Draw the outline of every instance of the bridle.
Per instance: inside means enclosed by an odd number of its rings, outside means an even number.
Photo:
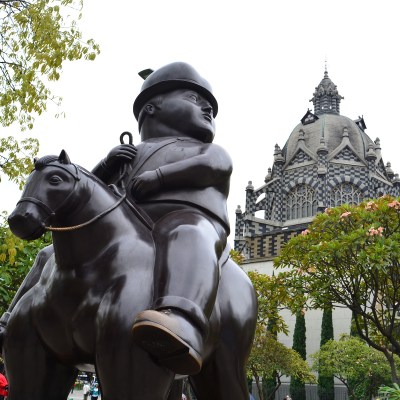
[[[37,205],[45,211],[49,218],[54,217],[59,209],[67,202],[74,191],[77,182],[80,181],[80,171],[78,167],[74,164],[67,164],[75,166],[75,174],[68,169],[62,165],[50,163],[45,165],[41,169],[50,166],[56,167],[62,169],[71,175],[74,179],[74,183],[72,188],[70,192],[63,201],[57,208],[53,210],[46,204],[40,200],[33,197],[22,197],[17,203],[17,205],[23,202],[28,202],[33,203]],[[87,221],[77,225],[64,227],[60,227],[44,226],[44,230],[55,232],[64,232],[77,230],[87,226],[99,220],[119,206],[126,198],[126,194],[124,194],[119,200],[110,207],[94,217]]]

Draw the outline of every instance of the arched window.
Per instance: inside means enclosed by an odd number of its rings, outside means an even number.
[[[342,183],[333,188],[330,193],[329,204],[330,207],[334,207],[338,206],[342,204],[359,204],[363,200],[363,196],[361,192],[358,187],[350,183]]]
[[[315,193],[312,187],[304,184],[299,185],[292,189],[287,198],[287,220],[309,217],[314,216],[317,212],[317,202],[315,197]]]

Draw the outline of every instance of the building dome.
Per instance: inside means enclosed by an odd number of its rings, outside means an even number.
[[[325,145],[329,154],[331,153],[341,145],[344,136],[348,136],[349,141],[360,160],[364,160],[370,144],[374,143],[358,124],[354,121],[347,117],[336,114],[321,114],[319,118],[310,123],[304,124],[302,122],[295,127],[289,137],[282,151],[287,162],[295,155],[298,148],[299,138],[304,140],[304,144],[312,153],[316,154],[321,145],[321,138]]]

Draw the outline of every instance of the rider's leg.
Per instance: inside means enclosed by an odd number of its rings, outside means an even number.
[[[221,315],[220,316],[219,344],[210,358],[198,374],[189,378],[198,400],[249,400],[249,394],[245,369],[248,356],[252,346],[257,316],[257,301],[255,292],[250,281],[243,270],[230,259],[223,265],[217,300]]]
[[[186,210],[170,213],[155,225],[154,235],[157,252],[155,271],[155,300],[153,308],[158,311],[148,310],[139,314],[134,325],[134,338],[140,345],[156,357],[160,363],[181,374],[196,373],[200,370],[202,363],[204,342],[208,333],[208,319],[213,309],[217,292],[220,274],[218,262],[226,244],[226,233],[220,224],[201,213]]]

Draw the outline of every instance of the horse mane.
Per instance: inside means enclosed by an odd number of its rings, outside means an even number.
[[[36,170],[40,170],[42,169],[50,163],[58,160],[59,158],[58,156],[52,155],[48,155],[34,160],[34,166]]]
[[[56,161],[59,161],[59,156],[53,155],[47,155],[40,158],[34,160],[34,168],[39,171],[41,170],[52,163]],[[89,171],[82,167],[76,164],[71,163],[75,168],[77,173],[79,172],[78,171],[82,174],[93,180],[99,184],[110,189],[103,181]],[[112,190],[114,193],[115,195],[115,190]]]

